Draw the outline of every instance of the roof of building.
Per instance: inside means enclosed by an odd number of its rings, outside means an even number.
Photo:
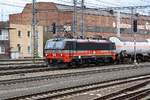
[[[36,4],[37,10],[42,10],[47,11],[51,10],[52,11],[56,10],[64,12],[71,11],[69,12],[73,12],[73,10],[74,10],[72,5],[59,4],[51,2],[37,2]],[[84,9],[84,13],[87,14],[99,15],[106,16],[116,16],[117,11],[116,13],[116,11],[105,10],[101,10],[98,8],[90,8],[84,7],[87,9]],[[33,4],[30,3],[26,4],[26,5],[23,11],[23,12],[27,10],[28,8],[32,9],[32,5]],[[130,18],[130,15],[132,14],[126,13],[121,12],[121,17]],[[80,13],[81,11],[81,7],[79,6],[77,6],[77,10],[78,8],[77,12]],[[148,17],[150,16],[142,15],[144,17]]]
[[[13,29],[15,28],[10,28],[9,26],[9,22],[7,21],[0,21],[0,29]]]
[[[8,27],[9,27],[9,22],[7,21],[0,21],[0,29],[4,29]]]

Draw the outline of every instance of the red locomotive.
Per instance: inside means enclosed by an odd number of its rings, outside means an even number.
[[[50,64],[61,64],[63,63],[72,64],[74,63],[75,64],[92,63],[93,62],[97,63],[102,62],[111,62],[115,60],[116,59],[116,55],[115,50],[116,49],[115,44],[111,42],[108,40],[102,40],[84,39],[51,39],[47,41],[45,47],[45,54],[46,60],[50,66]]]

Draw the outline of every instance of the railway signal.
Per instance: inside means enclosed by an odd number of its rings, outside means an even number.
[[[56,34],[56,23],[54,23],[56,22],[52,23],[52,30],[53,34]]]
[[[137,32],[137,20],[133,20],[133,32]]]

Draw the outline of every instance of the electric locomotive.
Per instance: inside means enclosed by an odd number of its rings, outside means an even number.
[[[114,43],[108,40],[103,40],[85,39],[70,39],[62,38],[59,38],[55,39],[51,39],[47,40],[45,47],[45,57],[48,64],[48,65],[53,64],[63,64],[61,63],[70,64],[76,64],[93,63],[107,62],[111,62],[115,61],[116,57],[116,48]]]

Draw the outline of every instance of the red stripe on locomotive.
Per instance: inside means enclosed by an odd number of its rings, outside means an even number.
[[[71,62],[73,58],[74,59],[76,57],[82,56],[80,57],[93,56],[109,56],[113,58],[114,61],[116,59],[115,54],[115,52],[109,51],[102,51],[98,50],[98,51],[93,50],[95,51],[89,50],[91,51],[83,51],[85,52],[81,51],[76,51],[72,53],[62,53],[64,52],[60,53],[48,53],[46,57],[46,58],[51,59],[58,59],[63,61],[64,62]]]

